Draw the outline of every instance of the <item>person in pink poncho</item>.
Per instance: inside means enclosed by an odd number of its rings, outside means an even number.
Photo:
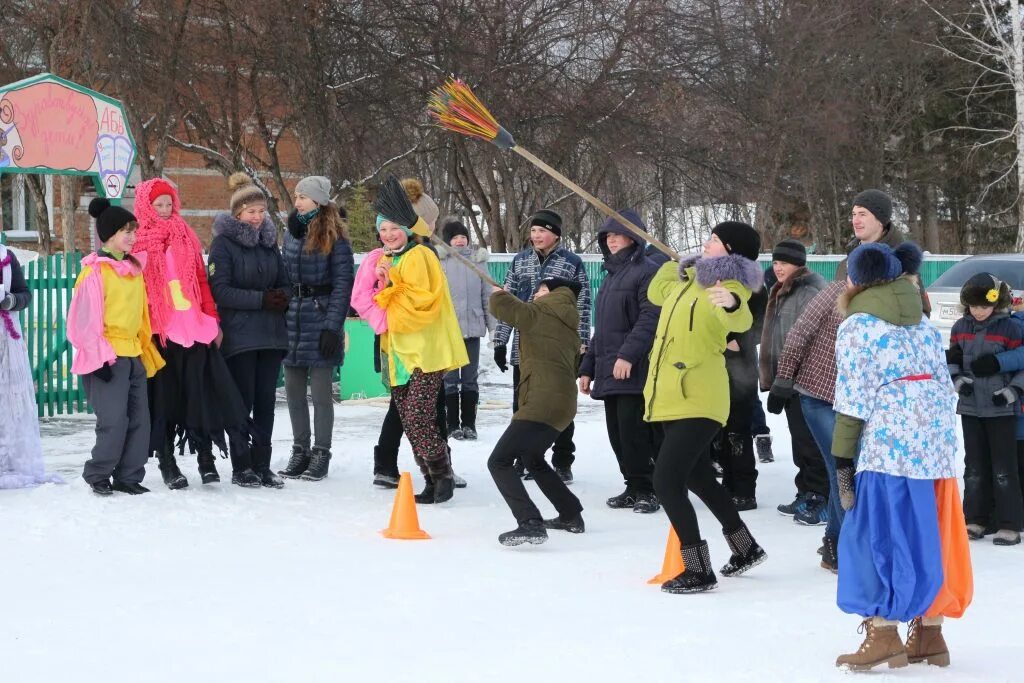
[[[212,449],[216,444],[223,455],[226,450],[225,434],[241,449],[248,443],[246,428],[247,417],[241,397],[219,348],[222,337],[217,310],[207,279],[201,244],[196,234],[181,216],[179,196],[174,186],[166,180],[160,178],[143,181],[136,188],[135,212],[139,224],[133,254],[145,257],[144,275],[152,333],[168,365],[148,382],[151,423],[150,452],[156,454],[164,483],[171,489],[186,488],[189,482],[176,463],[174,449],[176,436],[197,455],[198,471],[204,484],[220,482]]]

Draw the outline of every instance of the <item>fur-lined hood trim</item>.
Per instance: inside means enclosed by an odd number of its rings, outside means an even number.
[[[764,278],[763,270],[757,262],[735,254],[718,257],[705,257],[700,254],[692,254],[681,257],[679,265],[679,273],[682,280],[688,280],[687,269],[694,266],[697,283],[705,289],[714,286],[717,281],[737,280],[750,291],[755,291],[763,286]]]

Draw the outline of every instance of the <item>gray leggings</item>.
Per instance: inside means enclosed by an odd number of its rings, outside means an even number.
[[[286,395],[293,435],[293,444],[309,449],[311,436],[310,429],[309,409],[307,401],[307,382],[311,387],[312,401],[314,409],[315,446],[327,449],[331,448],[334,421],[333,388],[334,367],[285,366],[284,370]]]

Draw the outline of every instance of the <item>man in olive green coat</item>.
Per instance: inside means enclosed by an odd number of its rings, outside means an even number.
[[[574,282],[553,278],[541,282],[532,302],[526,303],[500,288],[495,288],[488,304],[493,316],[519,330],[521,380],[517,387],[518,409],[488,460],[488,467],[499,490],[515,516],[519,527],[499,536],[499,542],[508,547],[525,543],[539,544],[547,540],[547,529],[558,529],[576,533],[583,533],[582,505],[542,456],[575,417],[577,404],[576,381],[580,343],[576,302],[580,286]],[[543,493],[560,514],[556,519],[543,520],[512,465],[517,460],[523,463]]]

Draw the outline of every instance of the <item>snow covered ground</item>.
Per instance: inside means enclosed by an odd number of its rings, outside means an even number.
[[[835,578],[816,564],[822,528],[800,528],[774,510],[778,503],[791,500],[793,471],[784,420],[771,416],[777,462],[759,466],[758,510],[743,515],[770,558],[743,578],[720,578],[718,591],[696,596],[669,596],[645,581],[660,570],[668,528],[664,514],[645,516],[607,509],[604,499],[621,491],[621,479],[607,443],[600,403],[582,398],[573,489],[585,505],[586,535],[553,534],[545,546],[503,549],[495,536],[515,525],[486,472],[486,458],[508,420],[508,408],[481,411],[479,442],[454,444],[455,469],[470,482],[448,505],[419,507],[420,523],[434,538],[428,541],[387,541],[378,532],[387,524],[394,494],[371,487],[372,449],[385,410],[370,406],[338,407],[331,476],[321,483],[291,482],[281,491],[199,485],[194,462],[186,464],[191,488],[173,493],[164,487],[152,460],[146,482],[153,494],[97,499],[78,476],[93,442],[89,417],[48,420],[43,426],[48,467],[63,474],[71,484],[0,494],[0,679],[3,683],[121,681],[271,682],[352,681],[829,681],[851,675],[833,669],[835,655],[857,649],[859,618],[842,614],[834,605]],[[1023,605],[1024,547],[1000,548],[983,541],[973,545],[976,599],[964,620],[946,622],[953,666],[944,670],[918,665],[879,676],[900,681],[1019,681]],[[696,506],[717,567],[727,560],[728,550],[710,513]],[[281,403],[275,434],[275,469],[284,464],[291,443],[287,412]],[[483,399],[508,402],[510,377],[490,367]],[[400,456],[404,469],[414,469],[407,444]],[[218,460],[222,476],[230,472],[227,462]]]

